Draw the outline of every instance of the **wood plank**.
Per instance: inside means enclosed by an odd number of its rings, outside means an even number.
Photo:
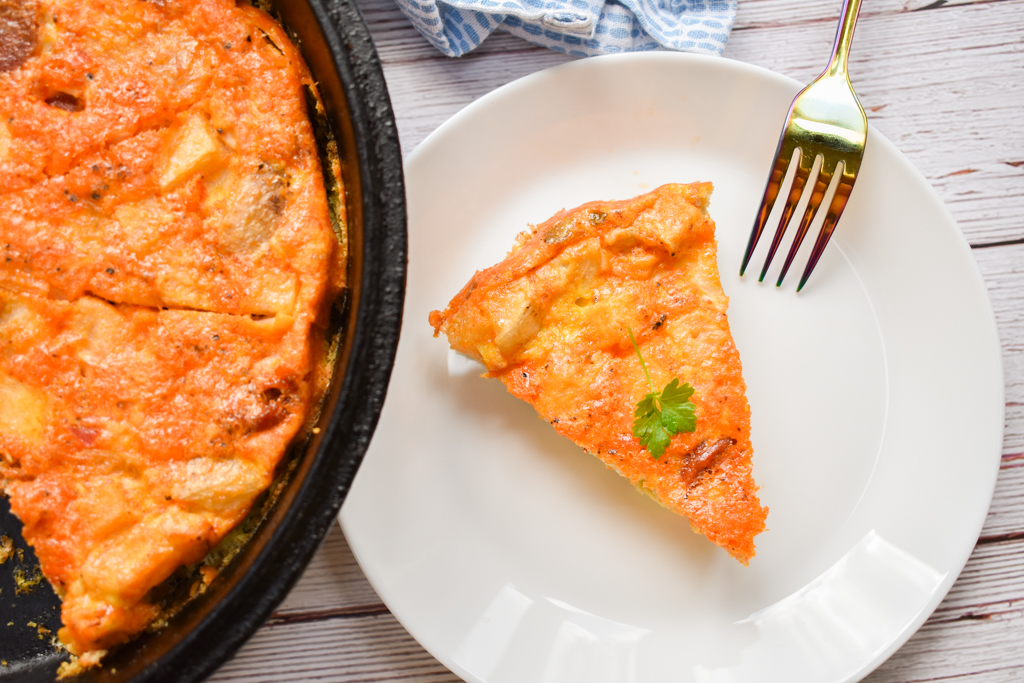
[[[461,680],[442,666],[413,640],[390,614],[345,618],[331,618],[318,621],[280,624],[272,622],[263,628],[246,644],[235,658],[220,669],[210,680],[225,683],[229,681],[266,682],[305,681],[366,682],[377,681],[402,681],[406,683],[453,683]]]
[[[942,624],[955,624],[959,622],[995,619],[1017,618],[1024,615],[1019,604],[1024,597],[1024,537],[1009,541],[995,542],[979,542],[958,580],[928,621],[932,628]]]
[[[981,533],[981,538],[994,542],[1004,538],[1012,538],[1024,533],[1024,454],[1017,452],[1013,453],[1004,453],[992,502]]]
[[[367,580],[347,543],[339,526],[334,525],[322,547],[314,557],[300,580],[275,613],[271,620],[284,620],[300,615],[355,613],[379,613],[385,609],[380,599]]]
[[[1003,353],[1003,363],[1006,399],[1006,427],[1004,435],[1004,453],[1021,454],[1024,450],[1024,245],[1019,244],[973,250],[991,299],[999,331]]]
[[[953,630],[942,624],[928,623],[894,656],[888,660],[866,679],[866,683],[903,683],[956,680],[962,683],[1002,683],[1020,680],[1020,671],[1024,663],[1024,650],[1019,645],[1022,632],[1019,614],[1013,619],[996,619],[964,620]]]

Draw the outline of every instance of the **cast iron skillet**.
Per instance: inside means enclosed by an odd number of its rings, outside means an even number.
[[[288,484],[255,535],[203,594],[188,604],[161,631],[147,634],[109,654],[103,667],[66,680],[78,682],[188,683],[205,679],[240,647],[284,599],[331,528],[369,443],[384,399],[400,331],[406,272],[406,217],[401,155],[391,105],[374,45],[354,0],[277,0],[274,7],[282,22],[296,38],[317,83],[339,146],[347,195],[349,242],[349,290],[340,315],[341,329],[336,374],[325,403],[319,432],[298,456]],[[0,535],[9,535],[26,554],[21,563],[15,557],[0,567],[0,683],[54,681],[61,657],[49,643],[51,635],[38,630],[39,625],[55,634],[60,625],[59,601],[44,581],[27,595],[15,595],[12,572],[37,567],[5,499],[0,496]]]

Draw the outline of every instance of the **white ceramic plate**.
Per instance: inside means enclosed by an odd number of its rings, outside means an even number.
[[[532,75],[483,97],[442,126],[407,159],[410,260],[404,327],[389,394],[371,448],[340,516],[348,539],[369,580],[398,619],[427,650],[465,680],[492,683],[627,683],[857,680],[895,651],[933,611],[960,572],[979,533],[993,490],[1002,440],[1003,387],[999,345],[987,294],[962,233],[925,181],[887,140],[872,130],[859,179],[838,231],[804,291],[795,294],[798,268],[781,289],[736,274],[795,82],[761,69],[722,59],[658,53],[588,59]],[[755,476],[771,514],[750,567],[740,565],[560,435],[525,405],[431,336],[427,312],[442,308],[475,271],[503,259],[516,233],[558,211],[593,199],[625,199],[667,182],[712,181],[722,283],[731,300],[729,316],[750,393]],[[767,244],[760,245],[752,263],[760,267]]]

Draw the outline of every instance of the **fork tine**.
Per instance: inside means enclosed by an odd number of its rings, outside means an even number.
[[[764,227],[775,202],[792,156],[791,148],[788,158],[785,154],[783,140],[780,140],[776,153],[775,160],[767,182],[758,212],[748,242],[741,266],[740,276],[743,276],[753,252],[763,232]]]
[[[856,176],[845,172],[846,168],[844,163],[840,179],[823,224],[812,250],[810,257],[803,273],[796,291],[799,292],[807,281],[826,246],[847,204]]]
[[[776,284],[777,287],[781,285],[800,247],[808,229],[822,201],[832,179],[834,170],[828,171],[824,162],[816,178],[809,201],[802,217],[790,249]]]
[[[759,282],[763,282],[766,273],[786,232],[788,225],[798,204],[813,165],[814,158],[808,160],[802,150],[798,150],[799,156],[794,159],[796,167],[792,185],[772,242],[759,277]]]

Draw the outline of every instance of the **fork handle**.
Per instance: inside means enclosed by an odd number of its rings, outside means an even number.
[[[862,0],[844,0],[841,20],[838,27],[831,59],[826,72],[830,75],[847,75],[848,56]]]

